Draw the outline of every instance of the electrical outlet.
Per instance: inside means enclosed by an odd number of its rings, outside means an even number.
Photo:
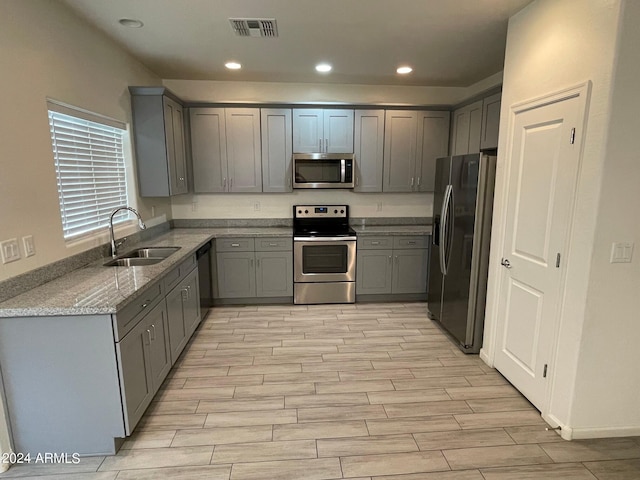
[[[256,201],[255,203],[254,201],[254,211],[259,211],[261,210],[261,206],[260,202]]]
[[[3,264],[13,262],[21,259],[21,256],[17,238],[13,238],[0,243],[0,251],[2,258]]]
[[[633,243],[613,243],[611,251],[610,263],[631,263],[634,245]]]
[[[30,235],[22,237],[23,245],[25,253],[25,257],[27,257],[35,255],[35,245],[34,240],[32,235]]]

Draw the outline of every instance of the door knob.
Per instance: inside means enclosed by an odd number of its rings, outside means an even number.
[[[509,260],[505,258],[502,258],[501,263],[501,265],[508,269],[512,268],[512,265],[511,265]]]

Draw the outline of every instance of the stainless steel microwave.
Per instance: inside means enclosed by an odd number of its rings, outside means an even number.
[[[355,161],[354,154],[313,153],[309,154],[293,154],[293,188],[301,189],[320,188],[343,188],[345,189],[354,188],[354,175]]]

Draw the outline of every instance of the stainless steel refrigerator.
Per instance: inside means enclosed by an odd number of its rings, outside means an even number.
[[[478,353],[482,345],[493,199],[495,178],[496,157],[484,154],[466,155],[441,158],[437,160],[434,202],[434,228],[432,238],[428,295],[428,308],[432,319],[436,320],[458,343],[464,353]]]

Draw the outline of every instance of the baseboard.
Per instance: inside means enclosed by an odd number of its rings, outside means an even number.
[[[494,369],[494,365],[491,358],[489,356],[484,348],[481,348],[479,355],[480,359],[488,366]]]
[[[542,418],[553,428],[560,427],[559,434],[564,440],[580,440],[585,439],[631,437],[640,436],[640,426],[597,427],[583,427],[573,428],[562,424],[555,416],[542,414]]]

